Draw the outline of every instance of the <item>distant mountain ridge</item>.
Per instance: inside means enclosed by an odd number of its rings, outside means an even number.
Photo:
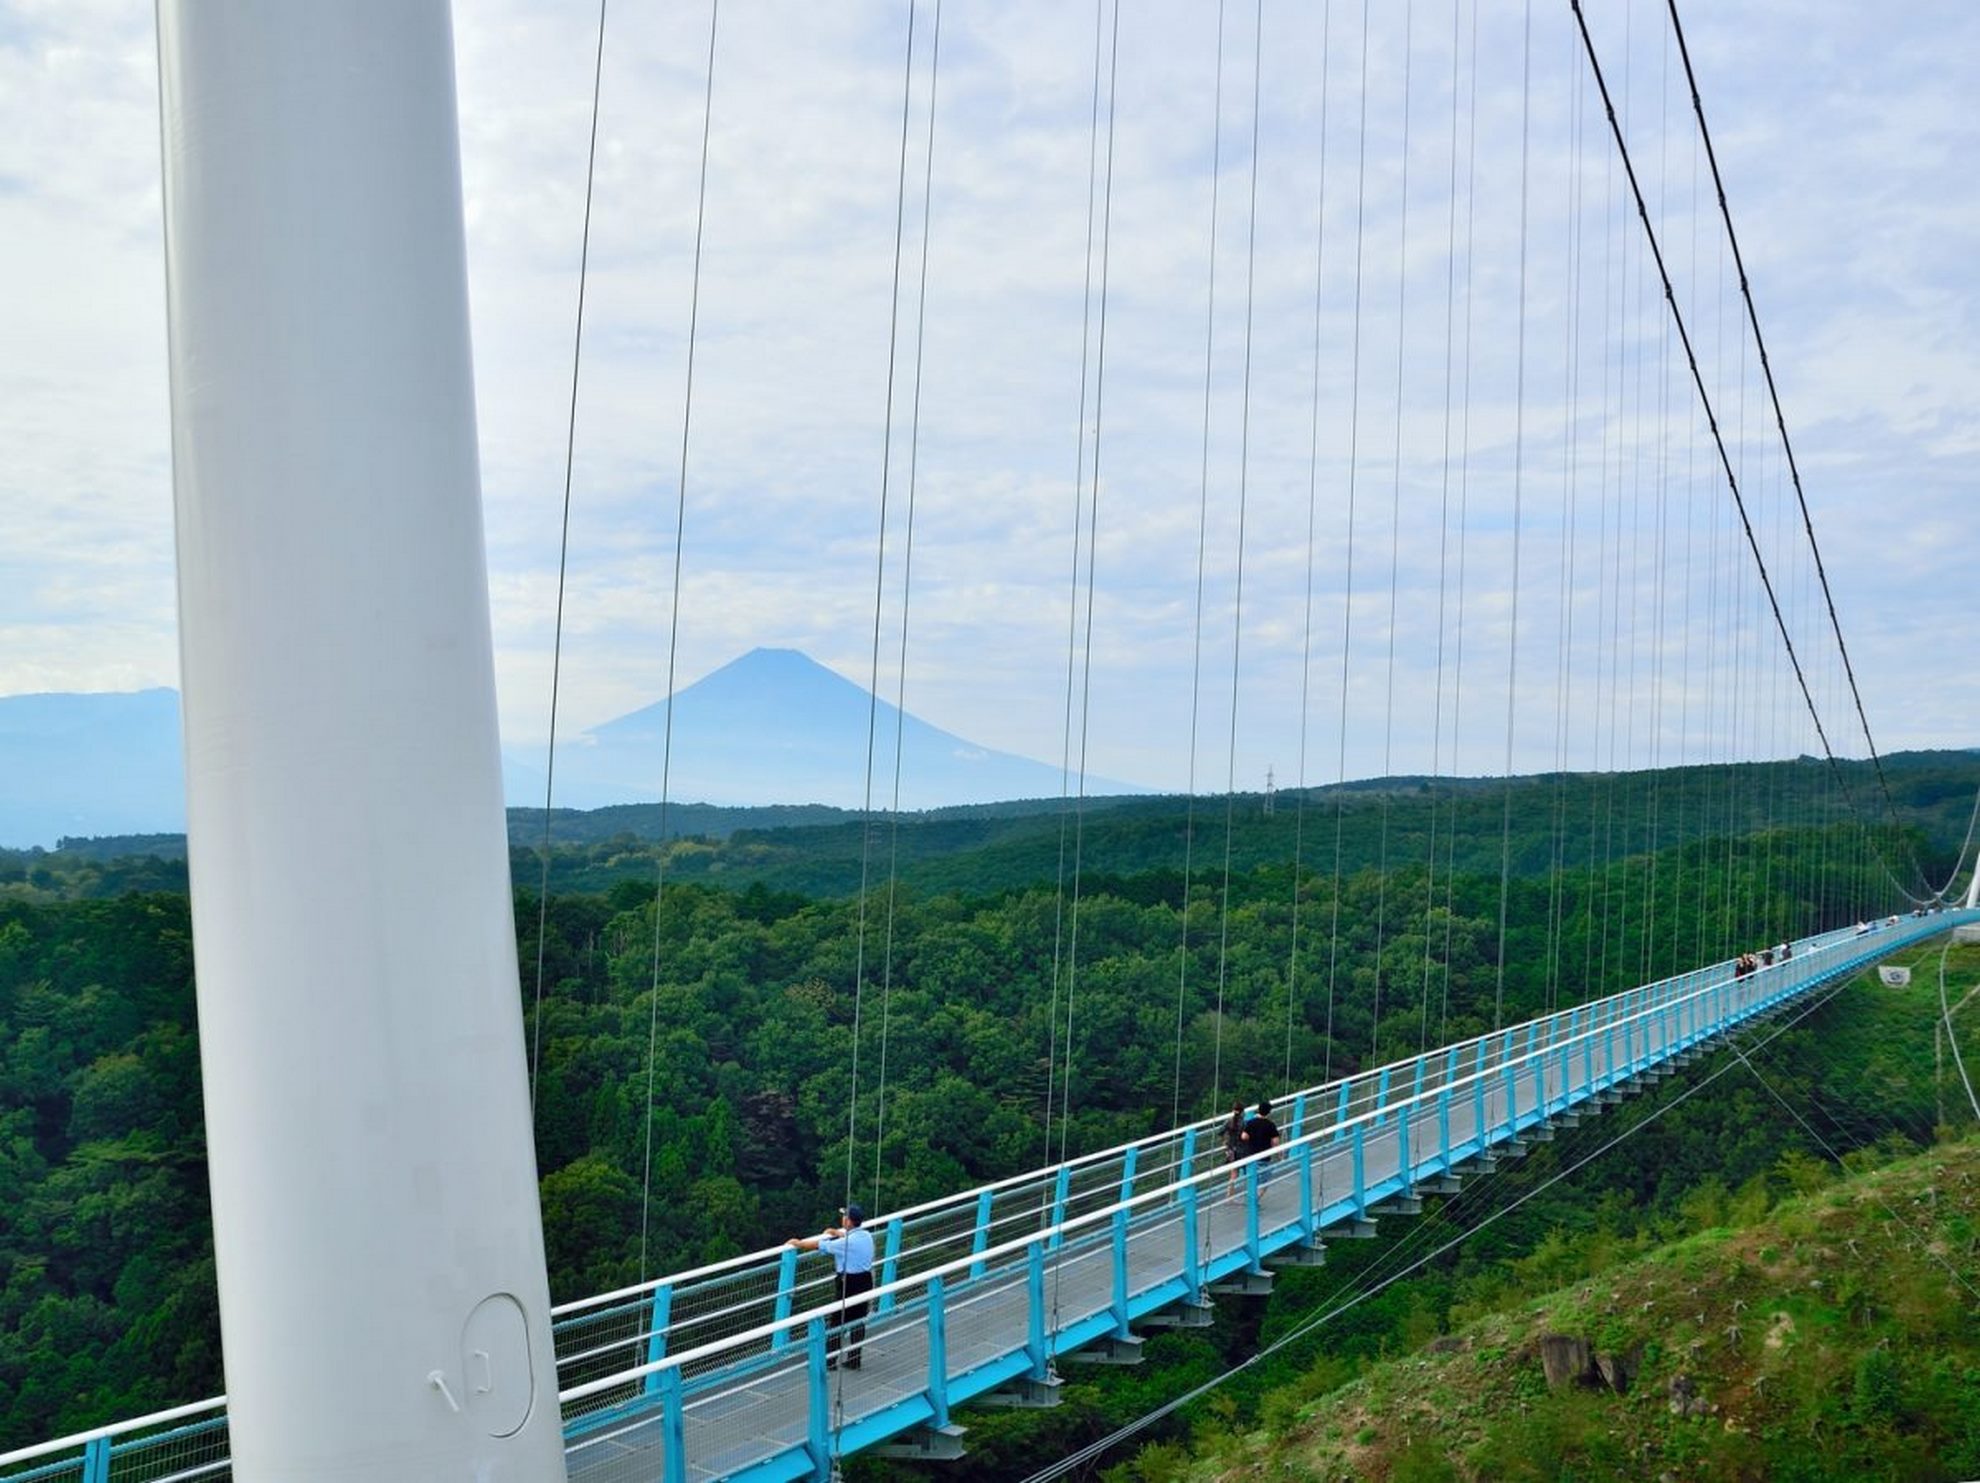
[[[901,739],[900,807],[910,810],[1060,796],[1064,782],[1059,767],[977,744],[901,711],[798,650],[757,647],[677,692],[674,697],[668,795],[673,799],[731,806],[819,804],[858,809],[866,803],[869,726],[873,741],[872,804],[886,808],[892,800],[895,740]],[[555,803],[579,809],[658,800],[668,708],[663,700],[593,728],[557,749]],[[1122,794],[1147,791],[1132,784],[1089,777],[1088,793]],[[541,781],[532,796],[518,796],[511,768],[510,803],[517,806],[543,803]]]
[[[177,690],[157,688],[133,692],[89,694],[45,693],[0,697],[0,845],[51,845],[61,837],[103,834],[177,834],[185,829],[180,708]]]
[[[865,800],[868,727],[874,726],[874,806],[891,803],[896,733],[902,738],[901,807],[916,810],[1060,796],[1063,782],[1058,767],[985,747],[901,711],[796,650],[757,648],[675,693],[669,797],[686,806],[860,808]],[[160,688],[128,693],[52,693],[0,697],[0,847],[52,846],[58,839],[181,833],[185,827],[179,695],[174,689]],[[662,700],[580,734],[557,749],[555,804],[566,810],[657,802],[665,741],[666,703]],[[504,749],[504,790],[509,805],[541,809],[544,801],[544,759],[523,749]],[[1088,793],[1139,793],[1134,785],[1089,777]]]

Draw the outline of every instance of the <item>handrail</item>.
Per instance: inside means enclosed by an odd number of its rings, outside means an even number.
[[[188,1403],[144,1416],[97,1427],[90,1430],[0,1454],[0,1467],[33,1460],[59,1452],[86,1446],[95,1441],[109,1439],[225,1407],[228,1397],[224,1394],[202,1401]]]
[[[1021,1253],[1042,1242],[1115,1220],[1120,1214],[1159,1202],[1169,1203],[1177,1190],[1228,1180],[1231,1169],[1285,1159],[1294,1150],[1340,1139],[1345,1132],[1454,1095],[1488,1079],[1501,1079],[1545,1058],[1571,1054],[1582,1043],[1703,998],[1747,976],[1710,979],[1688,994],[1645,1006],[1631,1013],[1528,1050],[1483,1069],[1474,1069],[1435,1088],[1413,1093],[1284,1143],[1277,1148],[1199,1172],[991,1248],[961,1256],[872,1290],[869,1301],[925,1291],[931,1281]],[[827,1303],[670,1355],[559,1392],[560,1406],[581,1401],[670,1369],[674,1370],[805,1327],[815,1320],[836,1318],[843,1306],[836,1297]],[[1806,961],[1844,943],[1861,940],[1847,928],[1783,963],[1768,964],[1760,973]],[[1518,1032],[1515,1025],[1463,1043],[1472,1045]],[[1447,1057],[1458,1045],[1436,1052]],[[1619,994],[1592,1003],[1611,1002]]]
[[[1200,1132],[1218,1128],[1229,1113],[1217,1112],[1172,1128],[1161,1130],[1108,1148],[1079,1155],[888,1212],[887,1222],[905,1222],[967,1204],[987,1191],[993,1193],[1056,1175],[1060,1170],[1073,1171],[1137,1150],[1165,1143],[1193,1130]],[[772,1246],[552,1306],[552,1321],[615,1302],[648,1295],[662,1286],[682,1284],[774,1262],[784,1248]],[[1649,993],[1695,974],[1730,967],[1733,959],[1724,959],[1551,1012],[1521,1025],[1540,1024],[1628,994]],[[1508,1026],[1484,1032],[1386,1065],[1393,1069],[1471,1049],[1520,1026]],[[1333,1092],[1383,1067],[1362,1068],[1275,1099],[1281,1101]],[[1808,951],[1821,951],[1838,939],[1853,938],[1853,929],[1844,927],[1796,941],[1814,945]]]

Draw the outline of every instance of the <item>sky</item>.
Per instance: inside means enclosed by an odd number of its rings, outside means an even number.
[[[975,743],[1159,787],[1210,791],[1383,773],[1625,766],[1818,750],[1646,250],[1566,4],[1232,0],[1216,4],[1152,0],[1096,15],[1078,4],[960,1],[910,4],[726,1],[716,31],[692,407],[683,409],[710,11],[693,0],[617,0],[607,17],[585,324],[577,393],[558,733],[567,738],[662,696],[672,648],[683,685],[757,645],[797,648]],[[1971,188],[1980,10],[1967,3],[1733,0],[1687,7],[1686,28],[1809,510],[1879,747],[1980,745],[1980,676],[1946,657],[1973,625],[1970,471],[1980,447],[1980,207]],[[0,694],[176,685],[153,7],[130,0],[0,0]],[[582,4],[464,0],[455,11],[478,411],[504,741],[537,746],[547,734],[596,11]],[[1591,30],[1809,695],[1838,753],[1865,752],[1818,589],[1661,3],[1591,3]],[[678,534],[684,575],[676,635],[671,571]]]

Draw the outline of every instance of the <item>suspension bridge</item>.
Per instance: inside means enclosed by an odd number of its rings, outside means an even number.
[[[1730,960],[1296,1093],[1279,1150],[1225,1163],[1215,1118],[872,1220],[880,1257],[858,1372],[828,1365],[844,1320],[831,1276],[788,1247],[760,1251],[555,1309],[558,1385],[569,1477],[589,1483],[830,1477],[837,1458],[868,1449],[927,1461],[961,1456],[965,1429],[953,1414],[964,1405],[1052,1406],[1061,1357],[1130,1364],[1138,1357],[1137,1327],[1207,1324],[1214,1296],[1268,1293],[1274,1264],[1320,1265],[1327,1240],[1373,1236],[1377,1220],[1421,1214],[1425,1197],[1441,1196],[1657,1083],[1899,949],[1980,919],[1980,909],[1961,909],[1828,933],[1793,944],[1790,958],[1746,975]],[[229,1472],[225,1397],[14,1453],[7,1483],[227,1477]]]
[[[1550,308],[1529,307],[1535,16],[1480,69],[1480,6],[1409,7],[1385,43],[1400,61],[1400,180],[1393,315],[1378,317],[1363,261],[1380,248],[1365,229],[1371,9],[1319,31],[1320,100],[1303,605],[1298,630],[1299,764],[1289,807],[1304,811],[1317,565],[1337,561],[1339,733],[1333,782],[1348,779],[1349,726],[1361,714],[1384,776],[1394,774],[1404,525],[1418,514],[1439,533],[1432,773],[1456,779],[1466,636],[1498,635],[1504,676],[1480,681],[1474,652],[1469,704],[1504,720],[1504,772],[1513,773],[1516,730],[1534,708],[1552,719],[1551,758],[1560,774],[1773,753],[1805,743],[1826,769],[1813,807],[1846,840],[1817,876],[1764,886],[1742,900],[1682,894],[1654,877],[1658,847],[1705,836],[1652,821],[1622,857],[1641,857],[1637,937],[1617,968],[1579,976],[1562,949],[1568,820],[1554,807],[1542,1015],[1506,1015],[1511,803],[1486,843],[1498,847],[1498,960],[1469,986],[1488,1032],[1379,1059],[1385,948],[1402,917],[1388,897],[1388,803],[1383,804],[1368,1054],[1302,1088],[1288,1065],[1281,1146],[1227,1162],[1218,1115],[900,1209],[875,1209],[876,1285],[856,1371],[832,1363],[845,1324],[828,1263],[771,1247],[551,1308],[535,1211],[522,1025],[504,1022],[482,1062],[448,1026],[504,998],[513,962],[505,856],[483,817],[494,790],[488,677],[430,668],[451,643],[401,641],[471,625],[457,648],[486,649],[456,215],[352,329],[352,298],[301,243],[272,170],[309,169],[355,221],[441,198],[459,208],[445,5],[421,4],[358,27],[303,21],[301,5],[244,24],[168,2],[160,11],[187,629],[187,718],[205,1056],[217,1207],[283,1207],[248,1219],[219,1245],[231,1393],[0,1455],[4,1483],[110,1483],[248,1477],[284,1436],[316,1457],[296,1477],[412,1477],[405,1455],[442,1459],[440,1476],[567,1477],[589,1483],[827,1478],[857,1453],[941,1460],[964,1448],[967,1406],[1055,1404],[1060,1362],[1134,1363],[1149,1327],[1202,1326],[1219,1296],[1270,1292],[1273,1271],[1422,1210],[1705,1058],[1806,1012],[1881,959],[1980,919],[1980,870],[1961,905],[1973,831],[1942,884],[1918,860],[1873,738],[1789,440],[1675,2],[1653,110],[1613,86],[1580,3],[1557,12],[1568,99],[1550,183],[1568,198]],[[1072,1102],[1073,993],[1101,505],[1121,6],[1095,4],[1065,673],[1068,930],[1053,943],[1049,1097],[1063,1122]],[[331,837],[321,875],[296,887],[313,912],[352,897],[392,917],[365,828],[341,828],[352,797],[421,811],[454,842],[418,867],[445,885],[474,948],[472,972],[429,946],[351,949],[378,965],[369,1013],[347,1012],[350,972],[336,963],[290,970],[306,911],[263,911],[259,863],[279,851],[200,854],[199,841],[262,837],[263,817],[293,808],[256,780],[311,776],[317,795],[296,804],[312,838]],[[1186,849],[1195,850],[1214,393],[1218,360],[1217,180],[1242,167],[1247,186],[1220,932],[1230,933],[1230,814],[1237,796],[1266,10],[1217,26]],[[876,589],[886,587],[889,478],[904,474],[912,543],[942,0],[907,3]],[[262,486],[288,471],[290,415],[320,418],[325,440],[380,421],[396,475],[355,496],[348,470],[306,471],[297,506],[382,525],[404,567],[380,578],[361,539],[343,566],[312,515],[245,516],[183,490]],[[283,1141],[242,1136],[281,1094],[250,1062],[270,1022],[352,1074],[350,1148],[322,1158],[325,1189],[299,1191]],[[712,4],[701,80],[699,182],[679,450],[668,687],[673,692],[694,398],[704,216],[719,52]],[[1517,218],[1493,243],[1475,238],[1480,94],[1518,78]],[[286,672],[351,592],[381,585],[404,607],[360,635],[363,659],[333,666],[350,719]],[[1513,339],[1496,354],[1500,435],[1471,447],[1474,283],[1517,284]],[[402,1160],[411,1206],[344,1246],[316,1228],[367,1199],[364,1159]],[[276,294],[329,349],[300,363],[244,328]],[[406,1096],[399,1066],[362,1068],[373,1035],[395,1025],[446,1081]],[[1551,677],[1521,682],[1521,593],[1532,607],[1552,588]],[[1542,413],[1559,422],[1559,512],[1542,522],[1535,491]],[[1352,318],[1325,344],[1326,261],[1352,252]],[[1409,242],[1412,162],[1443,175],[1427,247]],[[1292,961],[1285,970],[1288,1047],[1297,990],[1306,838],[1290,864]],[[919,253],[905,253],[916,98],[926,100]],[[1227,161],[1226,70],[1248,89],[1250,150]],[[1379,686],[1351,674],[1357,613],[1388,646]],[[1393,425],[1378,427],[1372,340],[1394,335]],[[281,960],[298,987],[264,1022],[255,963]],[[330,120],[282,112],[260,74],[294,79]],[[1430,884],[1449,890],[1457,815],[1429,845]],[[863,856],[854,1022],[871,969]],[[1405,442],[1437,445],[1435,477],[1405,480]],[[574,444],[583,347],[582,265],[567,445]],[[1426,432],[1404,387],[1414,365],[1434,384]],[[367,81],[348,94],[312,92],[339,60]],[[1192,873],[1213,874],[1187,854],[1178,959],[1187,964]],[[309,271],[237,244],[287,236]],[[1356,595],[1356,558],[1387,565],[1387,586]],[[1732,936],[1780,940],[1762,964],[1732,955]],[[436,340],[440,369],[377,353]],[[1345,515],[1340,539],[1316,539],[1314,520],[1330,499]],[[1412,92],[1412,66],[1447,69],[1434,99]],[[1325,202],[1330,168],[1348,173],[1352,212]],[[853,1068],[847,1186],[865,1105]],[[454,1131],[467,1118],[491,1148],[465,1159]],[[1688,155],[1690,205],[1680,210],[1670,151]],[[883,600],[873,610],[872,685],[879,697]],[[908,640],[906,570],[899,571],[900,686]],[[1489,521],[1465,513],[1491,487],[1506,498]],[[284,1132],[316,1137],[316,1107],[286,1118]],[[1540,326],[1560,337],[1540,392]],[[415,739],[338,748],[375,727]],[[1345,419],[1324,438],[1321,404],[1333,392]],[[868,816],[885,759],[869,740]],[[397,61],[382,67],[364,28],[379,28]],[[1386,484],[1388,516],[1372,540],[1366,522]],[[288,552],[268,583],[252,552]],[[591,115],[608,45],[602,5]],[[1334,1035],[1335,972],[1325,974],[1327,1036]],[[1177,1106],[1186,981],[1177,990]],[[1323,381],[1329,357],[1348,362],[1342,385]],[[1330,953],[1342,955],[1337,878]]]

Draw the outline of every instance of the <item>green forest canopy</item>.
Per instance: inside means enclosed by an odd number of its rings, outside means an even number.
[[[899,890],[868,904],[866,978],[856,985],[861,909],[843,885],[862,848],[892,847],[891,824],[837,823],[654,843],[626,835],[557,846],[550,862],[537,1143],[553,1292],[560,1301],[637,1277],[645,1139],[653,1138],[651,1244],[656,1271],[732,1254],[814,1226],[844,1179],[855,993],[888,995],[888,1080],[879,1208],[919,1200],[1040,1163],[1052,1003],[1066,989],[1070,896],[1058,883],[1058,815],[1022,813],[901,821]],[[1849,919],[1891,896],[1876,860],[1804,763],[1494,784],[1392,786],[1237,810],[1228,888],[1221,868],[1222,814],[1174,800],[1125,802],[1083,820],[1069,1145],[1092,1148],[1155,1130],[1173,1103],[1206,1112],[1213,1084],[1275,1092],[1301,1082],[1593,996],[1762,941]],[[200,1107],[189,917],[175,862],[98,848],[0,854],[0,1447],[215,1393],[221,1385]],[[1957,754],[1892,768],[1908,837],[1886,830],[1884,853],[1950,872],[1980,760]],[[518,856],[521,1003],[533,1003],[541,862]],[[1218,869],[1182,877],[1188,829],[1217,844]],[[655,1027],[656,1105],[644,1107],[649,1026]],[[879,1091],[869,1084],[857,1126],[871,1130]],[[655,923],[654,875],[664,861],[668,883]],[[1678,1166],[1703,1178],[1717,1153]]]

